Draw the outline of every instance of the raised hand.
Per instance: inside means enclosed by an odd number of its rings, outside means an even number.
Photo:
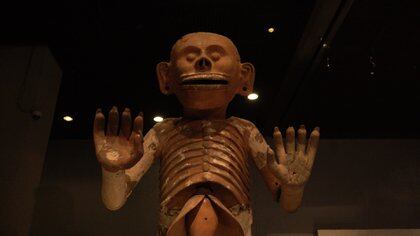
[[[275,127],[273,136],[275,148],[274,153],[270,150],[268,157],[268,164],[271,171],[281,182],[283,186],[290,187],[303,187],[306,182],[308,181],[314,161],[319,142],[320,133],[318,127],[315,128],[310,135],[309,141],[307,141],[307,133],[305,128],[302,124],[297,132],[297,145],[295,145],[295,131],[293,127],[289,127],[286,131],[286,146],[283,145],[283,139],[279,129]]]
[[[107,130],[105,135],[105,117],[100,108],[96,112],[93,130],[95,148],[97,159],[106,170],[114,172],[121,170],[127,169],[135,165],[139,161],[143,154],[143,137],[142,133],[143,127],[143,118],[141,113],[135,119],[132,125],[131,112],[127,107],[121,115],[121,124],[119,128],[119,116],[118,109],[114,106],[109,112],[107,126]]]

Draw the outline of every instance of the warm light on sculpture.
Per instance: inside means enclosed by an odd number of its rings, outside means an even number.
[[[159,235],[193,236],[228,235],[251,235],[252,213],[250,206],[250,182],[249,163],[254,162],[275,200],[288,212],[294,212],[300,206],[305,184],[308,181],[319,141],[319,128],[314,128],[307,141],[306,129],[302,126],[298,129],[296,141],[294,127],[289,127],[286,131],[285,143],[278,128],[274,128],[274,152],[266,143],[263,137],[253,123],[236,117],[226,118],[226,108],[235,95],[247,96],[252,93],[255,73],[253,65],[249,63],[241,63],[239,54],[234,44],[226,37],[211,33],[192,33],[183,37],[173,46],[169,62],[162,62],[157,65],[157,75],[162,94],[175,94],[183,107],[183,116],[179,118],[170,118],[158,123],[143,137],[143,118],[141,114],[132,121],[130,111],[127,107],[120,116],[116,107],[112,108],[108,115],[107,130],[105,134],[105,117],[99,108],[96,114],[93,131],[97,158],[102,166],[102,198],[106,207],[111,210],[117,210],[123,205],[133,189],[156,159],[160,159],[160,208]]]

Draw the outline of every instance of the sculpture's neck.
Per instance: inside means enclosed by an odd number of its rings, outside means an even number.
[[[227,107],[223,107],[221,108],[206,110],[201,110],[185,108],[183,110],[183,116],[184,118],[193,119],[214,120],[226,119],[226,113]]]

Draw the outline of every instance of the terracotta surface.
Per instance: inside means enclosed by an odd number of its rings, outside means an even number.
[[[267,144],[255,125],[248,121],[234,117],[226,118],[226,109],[235,95],[247,96],[253,89],[255,70],[251,63],[242,63],[235,45],[226,37],[211,33],[191,33],[178,40],[172,49],[170,61],[157,64],[157,75],[162,93],[175,95],[183,106],[183,116],[179,118],[169,118],[155,125],[144,138],[142,133],[143,119],[141,113],[132,121],[130,110],[126,108],[120,116],[116,107],[112,108],[108,115],[108,120],[105,134],[105,116],[99,108],[96,114],[93,131],[97,158],[103,167],[102,186],[102,198],[106,207],[111,210],[119,209],[123,205],[135,186],[156,159],[160,159],[160,235],[251,235],[252,213],[250,206],[250,183],[249,166],[252,161],[259,170],[274,198],[288,212],[295,212],[300,205],[305,184],[310,175],[319,140],[319,128],[314,128],[307,141],[307,132],[303,124],[297,131],[292,127],[287,128],[284,141],[279,130],[275,128],[273,133],[275,144],[274,152]]]

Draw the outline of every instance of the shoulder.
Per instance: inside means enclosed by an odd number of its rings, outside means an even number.
[[[251,121],[233,116],[229,118],[230,122],[239,128],[250,129],[256,129],[256,126]]]
[[[176,126],[176,125],[181,118],[167,118],[160,122],[155,124],[149,131],[149,133],[152,133],[156,135],[157,136],[159,136],[175,128]]]
[[[176,125],[181,118],[166,118],[161,122],[156,123],[153,127],[153,129],[157,129],[168,128]]]
[[[262,135],[258,129],[253,122],[249,121],[248,120],[236,117],[233,117],[229,118],[234,125],[238,128],[248,142],[252,142],[256,141],[259,143],[263,143],[264,139]]]
[[[144,144],[147,149],[154,152],[160,152],[160,146],[159,148],[163,136],[175,128],[176,124],[180,119],[181,118],[168,118],[163,121],[155,124],[147,133],[144,138]]]

